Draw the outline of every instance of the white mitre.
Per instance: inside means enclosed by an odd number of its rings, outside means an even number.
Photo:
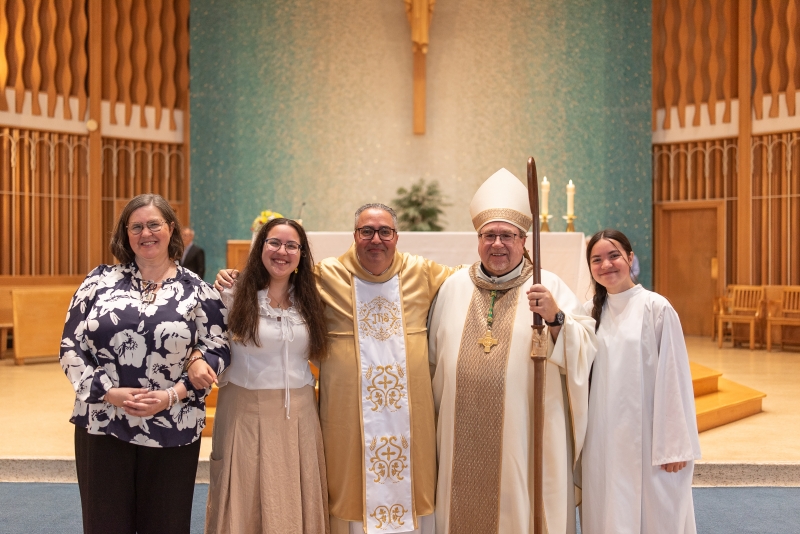
[[[532,224],[532,218],[528,201],[528,191],[518,178],[503,167],[491,176],[479,187],[470,204],[470,214],[474,227],[478,231],[489,222],[501,221],[515,225],[524,232],[528,232]]]

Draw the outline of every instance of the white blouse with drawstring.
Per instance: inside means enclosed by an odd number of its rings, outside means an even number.
[[[293,290],[289,292],[291,306],[285,310],[271,306],[267,288],[258,292],[259,315],[258,336],[261,346],[231,341],[231,363],[223,375],[219,377],[219,387],[223,387],[229,382],[249,390],[270,389],[284,389],[286,418],[290,419],[290,389],[296,389],[308,385],[315,386],[315,381],[309,366],[309,334],[304,320],[294,305]],[[226,289],[221,295],[223,303],[230,310],[233,304],[234,292]]]

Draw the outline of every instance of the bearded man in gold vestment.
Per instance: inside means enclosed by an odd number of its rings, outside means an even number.
[[[577,492],[573,480],[574,465],[581,452],[587,424],[589,373],[596,349],[593,318],[586,316],[578,299],[558,276],[542,269],[541,284],[532,285],[532,267],[524,248],[526,233],[532,223],[526,189],[514,175],[503,168],[481,185],[469,208],[478,236],[479,263],[456,273],[442,285],[430,318],[429,355],[435,370],[433,385],[437,414],[438,478],[435,518],[437,534],[521,534],[533,532],[533,364],[531,360],[532,311],[539,313],[548,325],[548,356],[545,368],[545,411],[543,469],[543,488],[546,531],[551,534],[575,533]]]
[[[417,256],[397,251],[396,215],[392,209],[382,204],[367,204],[355,212],[354,244],[340,258],[328,258],[315,265],[317,286],[325,305],[325,317],[330,338],[328,357],[320,362],[320,420],[324,443],[332,534],[350,534],[378,532],[433,534],[436,473],[436,439],[427,338],[427,321],[429,309],[441,285],[455,270]],[[236,271],[220,271],[217,289],[229,288]]]

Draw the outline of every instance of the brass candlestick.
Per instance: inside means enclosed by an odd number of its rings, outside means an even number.
[[[541,224],[540,232],[550,232],[548,221],[553,218],[553,216],[546,213],[544,214],[540,214],[539,217]]]
[[[567,225],[566,232],[575,232],[574,221],[578,218],[574,215],[566,215],[562,218],[567,221]]]

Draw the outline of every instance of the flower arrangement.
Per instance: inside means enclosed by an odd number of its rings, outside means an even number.
[[[269,210],[265,210],[260,213],[254,220],[251,226],[251,230],[254,234],[258,232],[264,224],[274,219],[284,217],[280,213]]]

